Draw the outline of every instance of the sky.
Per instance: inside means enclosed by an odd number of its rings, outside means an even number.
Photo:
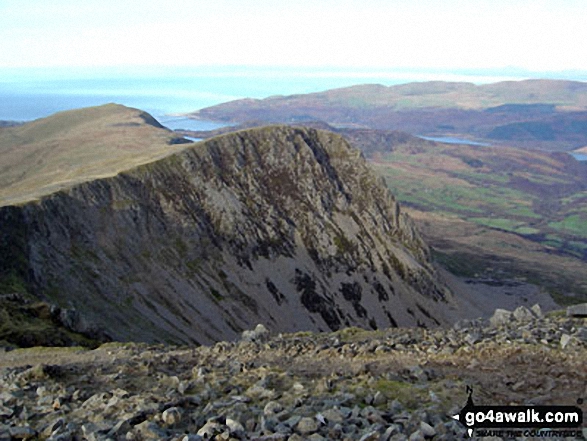
[[[239,66],[328,67],[372,69],[408,68],[425,69],[492,69],[515,68],[532,71],[587,71],[587,56],[585,52],[587,4],[584,0],[291,0],[100,0],[0,0],[0,67],[22,67],[187,66]]]

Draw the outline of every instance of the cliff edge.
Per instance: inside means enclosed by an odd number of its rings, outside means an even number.
[[[124,340],[199,343],[233,339],[259,322],[274,331],[328,331],[350,326],[369,328],[396,326],[436,326],[451,322],[457,306],[448,289],[440,282],[430,261],[429,250],[380,178],[371,170],[360,153],[337,134],[311,129],[274,126],[232,133],[185,147],[177,153],[108,177],[77,184],[33,201],[0,208],[0,286],[5,291],[23,291],[66,308],[73,308],[87,321],[104,330],[109,338]]]

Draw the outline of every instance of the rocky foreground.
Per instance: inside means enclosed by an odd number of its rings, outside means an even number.
[[[585,413],[587,393],[587,320],[554,313],[543,317],[539,309],[518,308],[515,312],[498,311],[490,320],[463,321],[451,329],[394,328],[375,332],[352,328],[332,333],[306,333],[271,335],[263,326],[244,332],[241,340],[200,347],[174,347],[127,343],[108,343],[92,351],[75,348],[38,348],[0,352],[0,439],[95,440],[322,440],[327,439],[368,440],[446,440],[466,438],[464,427],[449,417],[465,406],[467,385],[473,386],[475,403],[500,405],[515,404],[579,405]]]

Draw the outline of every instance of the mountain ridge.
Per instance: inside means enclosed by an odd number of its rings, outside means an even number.
[[[108,177],[81,183],[28,203],[0,208],[2,260],[0,285],[6,289],[20,289],[65,308],[74,308],[86,319],[109,331],[109,337],[119,340],[164,341],[205,343],[234,337],[260,322],[277,331],[330,330],[353,325],[370,328],[385,326],[436,326],[449,323],[461,313],[456,301],[434,270],[428,249],[413,224],[359,153],[338,135],[317,130],[274,126],[233,133],[183,147],[183,151]]]
[[[556,303],[580,302],[585,298],[587,288],[581,275],[584,271],[586,232],[584,228],[586,163],[576,160],[567,153],[520,149],[506,146],[501,147],[468,145],[465,139],[459,140],[464,144],[446,143],[424,139],[399,131],[334,127],[320,121],[312,121],[302,125],[338,133],[362,151],[376,171],[386,178],[387,185],[416,223],[428,244],[433,246],[436,260],[450,271],[466,278],[468,285],[475,283],[475,289],[464,290],[474,295],[493,284],[496,292],[492,295],[494,308],[512,298],[527,299],[529,291],[545,294],[534,300],[547,310]],[[251,121],[239,126],[230,126],[207,132],[179,131],[188,136],[205,138],[247,127],[258,126],[263,122]],[[549,111],[542,106],[509,106],[524,112]],[[515,290],[502,288],[514,284]]]

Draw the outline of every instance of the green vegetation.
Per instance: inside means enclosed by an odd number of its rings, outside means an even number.
[[[380,392],[389,399],[393,400],[397,400],[409,409],[417,409],[422,402],[426,401],[428,393],[428,389],[405,381],[383,379],[379,379],[373,384],[372,389]]]
[[[350,240],[342,233],[341,233],[334,236],[333,240],[335,245],[337,249],[337,253],[341,255],[350,254],[354,253],[356,250],[356,245]]]
[[[93,348],[98,346],[99,342],[83,335],[69,330],[62,326],[56,318],[52,316],[50,305],[44,302],[33,301],[25,296],[17,296],[0,297],[0,344],[19,347],[50,346],[80,346]]]
[[[376,162],[376,167],[400,202],[420,210],[446,216],[454,216],[481,226],[527,237],[542,244],[556,248],[559,252],[578,257],[584,257],[587,244],[587,201],[584,178],[585,172],[578,170],[579,165],[574,160],[545,152],[525,152],[517,149],[505,148],[498,149],[433,143],[411,139],[387,149],[385,154]]]
[[[13,271],[12,271],[7,274],[0,276],[0,294],[5,294],[16,293],[25,294],[27,291],[26,284],[23,279],[19,276]]]
[[[184,259],[187,255],[189,249],[187,244],[185,243],[181,237],[176,237],[174,244],[176,251],[177,251],[180,258]]]
[[[549,223],[549,226],[557,230],[563,230],[563,232],[569,233],[575,235],[579,237],[587,237],[587,216],[582,216],[577,214],[575,215],[571,215],[562,220],[563,221]]]
[[[221,295],[216,289],[212,288],[211,287],[210,292],[212,296],[216,301],[220,301],[224,300],[224,296]]]
[[[497,218],[469,218],[469,220],[478,224],[497,229],[514,232],[518,234],[524,235],[539,234],[541,230],[534,228],[524,226],[519,222],[511,219]]]
[[[466,278],[487,278],[493,280],[520,280],[540,286],[561,304],[587,301],[587,285],[584,280],[587,257],[587,187],[585,166],[564,155],[507,148],[476,147],[428,142],[412,138],[379,148],[385,152],[376,157],[374,165],[400,203],[409,209],[414,209],[426,239],[433,247],[433,256],[436,261],[453,273]]]

